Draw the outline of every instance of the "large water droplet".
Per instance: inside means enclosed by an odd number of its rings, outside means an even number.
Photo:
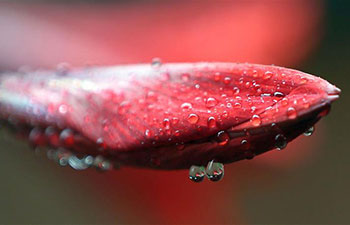
[[[182,104],[181,107],[183,110],[188,110],[192,109],[192,105],[193,104],[189,103],[186,102]]]
[[[61,142],[62,142],[64,146],[69,147],[73,146],[74,144],[74,134],[72,130],[70,129],[65,129],[60,133],[60,137],[59,138]]]
[[[200,117],[196,114],[193,113],[189,115],[187,119],[189,123],[194,124],[196,124],[198,122],[199,118]]]
[[[69,157],[68,162],[68,163],[73,169],[78,170],[84,170],[90,167],[92,165],[87,163],[86,162],[86,157],[87,157],[89,156],[83,157],[85,158],[79,159],[77,156],[73,155]],[[87,161],[89,161],[88,159]]]
[[[229,142],[229,138],[230,139],[228,134],[224,131],[219,131],[217,134],[217,136],[218,144],[222,146],[227,144]]]
[[[263,74],[262,78],[265,80],[270,79],[273,75],[273,73],[269,71],[267,71]]]
[[[213,97],[209,97],[206,102],[206,106],[207,108],[211,108],[217,105],[217,100]]]
[[[215,128],[216,126],[216,121],[215,117],[209,117],[208,120],[208,127],[211,128]]]
[[[276,92],[278,91],[274,92],[274,97],[284,97],[285,95],[281,92]]]
[[[203,181],[203,180],[205,176],[205,168],[202,166],[191,166],[189,172],[189,179],[195,182],[199,182]]]
[[[275,136],[275,148],[276,146],[277,150],[281,150],[284,149],[287,145],[287,141],[286,137],[282,134],[279,134]]]
[[[262,122],[260,117],[257,115],[253,115],[251,119],[251,121],[252,125],[256,127],[261,125],[261,121]]]
[[[209,162],[206,169],[206,174],[209,180],[214,181],[214,182],[219,181],[223,178],[224,174],[224,167],[222,163],[214,162],[214,160],[213,160]]]
[[[306,130],[303,134],[305,135],[303,136],[311,136],[312,135],[314,131],[314,127],[312,126]]]
[[[294,107],[289,107],[287,110],[287,115],[289,119],[295,119],[297,116],[297,112]]]
[[[34,128],[30,131],[29,136],[29,140],[33,145],[38,146],[42,146],[46,144],[46,140],[45,136],[40,128],[36,127],[37,128]]]

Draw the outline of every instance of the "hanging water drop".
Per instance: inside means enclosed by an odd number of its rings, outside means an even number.
[[[311,136],[312,135],[314,131],[314,127],[312,126],[306,130],[303,134],[305,135],[303,136]]]
[[[282,134],[278,134],[277,136],[276,134],[275,141],[275,147],[278,149],[276,150],[281,150],[285,148],[287,145],[287,141],[286,137]]]
[[[205,168],[202,166],[191,166],[189,172],[189,179],[195,182],[199,182],[203,181],[203,180],[205,176]]]
[[[224,167],[222,163],[214,162],[214,160],[213,160],[209,162],[206,169],[206,174],[209,180],[214,181],[214,182],[219,181],[223,178],[224,174]]]
[[[297,116],[297,111],[294,109],[296,108],[290,107],[287,109],[287,115],[289,119],[295,119]]]
[[[229,138],[230,139],[228,134],[224,131],[219,131],[217,134],[217,136],[218,144],[222,146],[227,144],[229,142]]]

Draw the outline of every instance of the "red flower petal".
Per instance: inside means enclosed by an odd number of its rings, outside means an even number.
[[[35,134],[29,135],[44,144],[38,132],[46,133],[49,145],[57,147],[57,138],[55,143],[50,143],[53,134],[60,132],[60,146],[82,154],[102,155],[112,160],[129,165],[167,169],[188,168],[192,165],[204,165],[213,159],[223,163],[249,158],[274,148],[284,148],[286,144],[309,128],[328,112],[331,102],[337,98],[340,90],[326,81],[311,75],[294,70],[279,67],[248,64],[219,63],[169,64],[161,65],[157,61],[152,65],[136,65],[105,68],[96,68],[77,70],[62,74],[46,71],[24,74],[6,74],[1,77],[0,96],[2,118],[16,119],[22,127],[23,133],[28,133],[35,126]],[[50,136],[47,126],[51,129]]]

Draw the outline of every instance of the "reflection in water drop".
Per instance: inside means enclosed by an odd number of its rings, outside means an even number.
[[[312,135],[314,131],[314,127],[312,126],[306,130],[303,134],[305,135],[303,136],[311,136]]]
[[[205,168],[202,166],[191,166],[189,172],[189,179],[195,182],[199,182],[203,181],[203,180],[205,176]]]
[[[219,181],[223,178],[224,174],[224,167],[222,163],[214,162],[214,160],[213,160],[209,162],[206,169],[206,174],[209,180],[214,181],[214,182]]]
[[[281,150],[285,148],[287,145],[287,141],[286,137],[282,134],[278,134],[277,136],[276,134],[275,141],[275,147],[278,149],[276,150]]]

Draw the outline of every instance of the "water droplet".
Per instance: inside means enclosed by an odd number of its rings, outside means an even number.
[[[284,97],[285,95],[281,92],[276,92],[278,91],[274,92],[274,97]]]
[[[311,136],[312,135],[314,131],[314,127],[312,126],[306,130],[303,134],[305,135],[303,136]]]
[[[153,58],[151,64],[152,67],[157,68],[161,66],[162,64],[161,59],[159,58]]]
[[[72,147],[74,144],[74,134],[72,130],[70,129],[65,129],[60,133],[60,137],[59,138],[61,142],[62,142],[64,146],[68,147]]]
[[[146,131],[145,129],[145,135],[147,138],[151,137],[151,131],[147,129]]]
[[[182,81],[186,82],[189,81],[190,77],[191,76],[187,73],[184,73],[184,75],[183,73],[181,77]]]
[[[98,171],[106,171],[112,169],[112,162],[111,164],[108,160],[104,159],[104,157],[99,155],[98,157],[97,155],[93,161],[92,165],[94,165]]]
[[[296,108],[290,107],[287,109],[287,115],[289,119],[295,119],[297,116],[297,111],[294,109]]]
[[[211,128],[215,128],[216,126],[216,119],[213,117],[209,117],[208,120],[208,127]]]
[[[231,78],[229,77],[225,77],[224,80],[224,84],[230,84],[231,82]]]
[[[66,114],[68,112],[68,108],[67,105],[63,104],[61,105],[60,105],[58,109],[59,113],[64,114]]]
[[[190,114],[187,119],[189,123],[194,124],[196,124],[198,122],[199,118],[197,114]]]
[[[195,182],[199,182],[203,181],[203,180],[205,176],[205,168],[202,166],[191,166],[189,170],[189,178],[190,180]]]
[[[262,122],[260,117],[257,115],[253,115],[251,119],[251,121],[252,125],[256,127],[261,125]]]
[[[71,66],[67,63],[64,62],[59,64],[56,67],[56,71],[58,75],[65,75],[71,70]]]
[[[241,104],[237,102],[234,104],[234,108],[241,108]]]
[[[42,146],[46,144],[46,140],[45,136],[40,128],[36,127],[32,129],[29,134],[29,140],[33,145],[38,146]]]
[[[279,150],[280,150],[284,149],[287,145],[287,141],[286,137],[282,134],[279,134],[275,136],[275,147]]]
[[[280,99],[282,100],[280,101],[283,106],[287,106],[289,101],[288,98],[282,98],[284,99]]]
[[[214,81],[218,82],[221,78],[221,74],[218,72],[217,71],[214,75]]]
[[[73,155],[69,157],[68,162],[68,163],[73,169],[78,170],[84,170],[90,167],[90,165],[85,163],[85,157],[81,159],[80,160],[77,156]]]
[[[165,129],[170,129],[170,120],[167,118],[163,120],[163,125]]]
[[[262,78],[265,80],[270,79],[273,75],[273,73],[269,71],[267,71],[263,74]]]
[[[213,97],[209,97],[206,101],[206,106],[207,108],[211,108],[217,105],[217,100]]]
[[[229,142],[229,138],[230,139],[228,134],[224,131],[219,131],[217,134],[218,144],[222,146],[227,144]]]
[[[219,181],[223,178],[224,174],[224,167],[222,163],[214,162],[214,160],[213,160],[208,163],[208,164],[205,172],[209,180],[214,181],[214,182]]]
[[[248,150],[250,147],[250,145],[247,140],[245,140],[245,139],[241,141],[241,148],[244,150]]]
[[[105,150],[106,148],[107,150],[107,145],[104,141],[103,138],[98,138],[96,142],[97,146],[98,144],[98,149],[101,151]]]
[[[192,104],[190,103],[183,103],[181,106],[181,107],[183,110],[187,110],[192,109]]]
[[[306,84],[308,81],[308,79],[304,77],[301,77],[300,80],[300,84]]]
[[[58,147],[59,145],[59,137],[58,132],[54,127],[50,126],[45,129],[45,135],[48,140],[49,144],[54,147]]]

